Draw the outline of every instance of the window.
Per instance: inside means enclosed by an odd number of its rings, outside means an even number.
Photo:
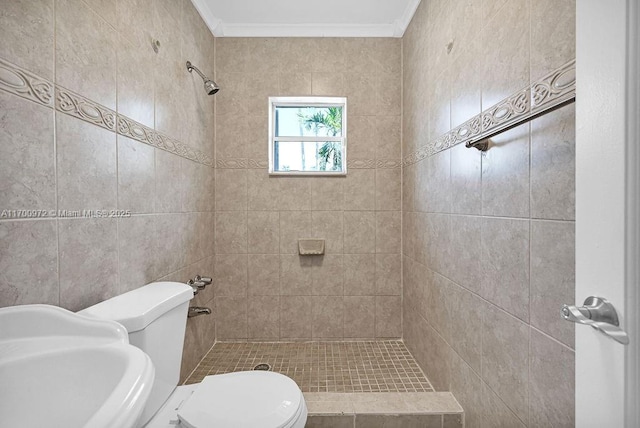
[[[346,98],[336,97],[269,97],[269,174],[326,175],[346,175],[346,121],[347,117]]]

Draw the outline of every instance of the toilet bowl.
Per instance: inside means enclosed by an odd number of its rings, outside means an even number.
[[[156,373],[151,394],[139,422],[139,426],[149,428],[303,428],[307,418],[307,407],[300,389],[293,380],[281,374],[264,371],[248,371],[208,376],[200,383],[176,387],[178,383],[189,301],[193,298],[193,289],[186,284],[167,282],[156,282],[112,298],[79,312],[84,315],[117,321],[127,329],[130,343],[148,354],[155,366]]]

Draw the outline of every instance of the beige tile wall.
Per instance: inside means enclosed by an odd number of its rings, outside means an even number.
[[[60,111],[18,95],[7,84],[16,83],[15,79],[0,83],[0,93],[0,210],[132,210],[132,218],[70,218],[22,219],[0,218],[0,306],[47,302],[75,311],[160,278],[183,281],[197,274],[214,275],[214,169],[109,130]],[[189,0],[143,2],[131,0],[8,0],[3,2],[0,17],[0,58],[12,69],[17,67],[78,94],[208,156],[214,156],[214,99],[205,95],[200,78],[187,72],[183,63],[189,58],[206,73],[214,74],[214,39]],[[183,375],[189,372],[214,342],[215,324],[212,317],[201,317],[189,320]],[[199,295],[195,303],[213,307],[213,288]],[[152,38],[161,41],[157,55],[150,46]],[[5,71],[0,80],[12,74]]]
[[[216,308],[218,315],[217,339],[285,340],[401,337],[401,261],[400,257],[401,193],[401,115],[401,43],[400,39],[316,38],[221,38],[216,40],[216,80],[224,88],[216,99],[217,126],[216,213]],[[270,177],[267,173],[267,132],[268,96],[307,95],[346,96],[348,100],[348,175],[344,177]],[[326,239],[326,254],[321,257],[300,257],[297,253],[297,240],[306,236]]]
[[[570,105],[496,137],[491,148],[484,154],[460,144],[403,168],[403,278],[404,340],[437,390],[451,390],[465,409],[466,427],[574,426],[574,356],[573,325],[559,319],[560,304],[574,301],[574,107]],[[421,3],[403,39],[403,156],[408,154],[572,59],[575,55],[575,1],[426,0]]]

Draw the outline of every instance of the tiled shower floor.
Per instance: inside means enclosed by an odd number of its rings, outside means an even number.
[[[299,386],[303,392],[432,392],[433,388],[413,357],[401,341],[358,341],[354,342],[305,342],[259,343],[244,342],[238,343],[216,343],[185,382],[187,384],[200,382],[205,376],[253,369],[257,364],[266,363],[271,366],[271,370],[291,377]]]

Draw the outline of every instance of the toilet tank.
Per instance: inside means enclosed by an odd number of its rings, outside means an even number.
[[[117,296],[80,311],[79,314],[117,321],[127,329],[130,343],[144,351],[151,359],[155,367],[155,378],[151,394],[140,419],[141,425],[146,424],[171,394],[179,382],[180,371],[189,302],[193,297],[193,289],[187,284],[171,282],[156,282]]]

